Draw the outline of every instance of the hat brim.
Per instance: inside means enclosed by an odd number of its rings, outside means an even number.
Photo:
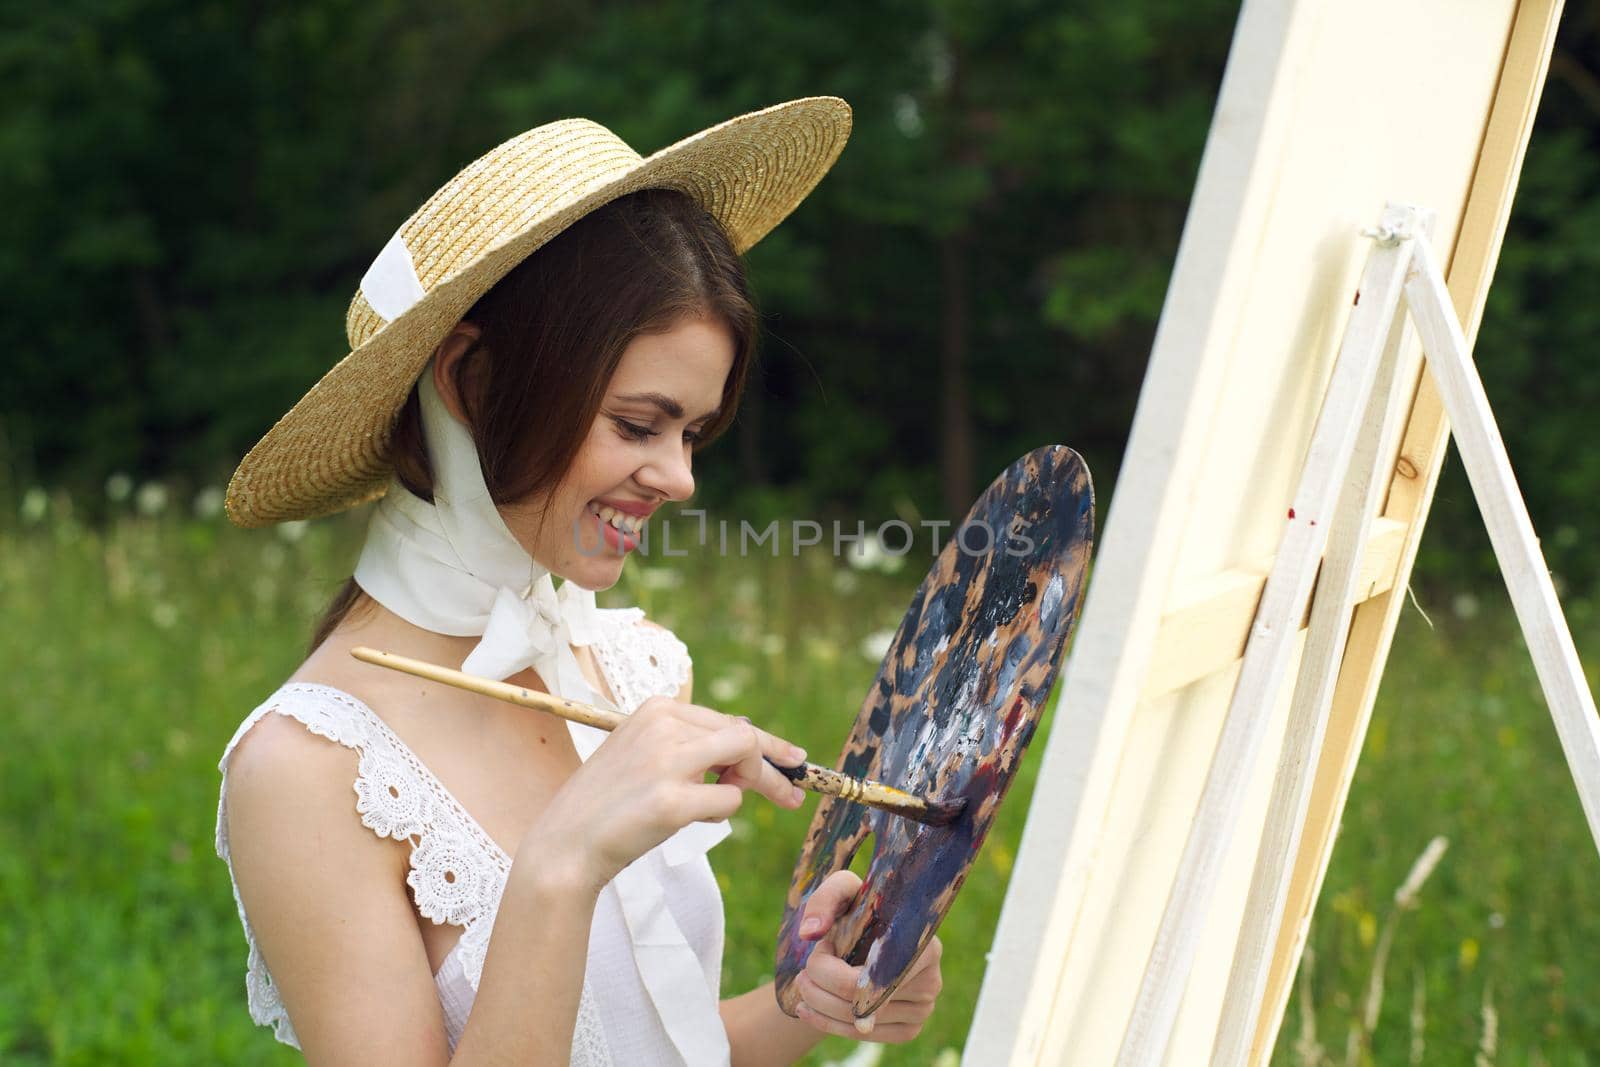
[[[647,188],[670,188],[691,196],[721,222],[739,254],[753,246],[798,206],[836,161],[849,135],[852,115],[846,102],[830,96],[799,99],[734,118],[664,148],[568,205],[505,237],[456,273],[435,285],[415,304],[338,362],[250,450],[231,478],[226,495],[227,514],[236,525],[249,528],[328,515],[382,496],[393,471],[386,458],[393,425],[414,383],[438,345],[478,299],[520,262],[584,215],[618,197]]]

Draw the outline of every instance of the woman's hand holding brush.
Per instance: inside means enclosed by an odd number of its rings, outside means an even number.
[[[770,761],[792,766],[804,760],[804,751],[740,718],[659,696],[646,701],[623,721],[553,796],[528,833],[545,855],[559,856],[577,864],[577,876],[596,893],[624,867],[693,821],[712,822],[727,818],[739,809],[746,790],[758,792],[783,808],[795,809],[803,802],[804,792],[790,783]],[[718,775],[717,782],[705,781],[707,774]]]

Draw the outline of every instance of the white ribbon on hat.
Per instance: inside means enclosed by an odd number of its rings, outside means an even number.
[[[386,244],[362,278],[359,288],[369,306],[387,322],[393,321],[426,295],[417,273],[408,248],[398,230]]]
[[[354,575],[361,588],[385,607],[415,625],[440,634],[482,636],[460,669],[499,681],[532,666],[551,693],[615,710],[624,710],[588,684],[570,646],[591,644],[597,639],[599,618],[594,593],[566,580],[557,591],[550,571],[534,561],[506,526],[487,489],[470,432],[450,414],[433,386],[431,362],[418,382],[423,431],[434,476],[433,504],[419,499],[395,479],[375,509]],[[659,857],[640,856],[613,879],[641,978],[661,1024],[686,1065],[728,1064],[730,1052],[715,992],[698,957],[668,907],[658,864],[675,867],[700,857],[732,831],[728,821],[688,823],[659,846]],[[586,761],[610,734],[569,720],[568,728],[580,760]]]

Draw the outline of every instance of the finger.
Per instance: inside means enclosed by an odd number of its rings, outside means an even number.
[[[749,716],[728,714],[699,705],[678,703],[673,708],[681,720],[712,731],[724,728],[735,720],[749,724],[755,729],[761,743],[761,752],[780,766],[797,766],[805,760],[805,750],[789,741],[756,726]]]
[[[804,749],[755,726],[747,716],[735,716],[730,718],[748,725],[754,730],[757,741],[757,755],[762,775],[778,767],[796,768],[804,764],[806,754]],[[748,764],[749,770],[757,770],[758,763]]]
[[[804,799],[803,793],[763,758],[760,732],[748,722],[735,722],[713,733],[680,742],[678,749],[680,757],[702,774],[720,766],[725,768],[718,781],[758,792],[780,806],[791,809],[800,806]]]
[[[711,823],[730,818],[739,810],[745,795],[744,791],[735,786],[716,783],[684,784],[682,788],[678,822],[685,823],[690,820]]]
[[[671,707],[671,713],[679,720],[699,726],[707,730],[714,731],[726,725],[730,716],[709,707],[674,701]]]
[[[727,728],[736,720],[754,730],[757,750],[745,753],[739,761],[712,769],[719,781],[761,793],[783,808],[797,808],[805,803],[805,791],[793,783],[777,768],[801,766],[805,763],[805,749],[766,731],[750,721],[749,715],[727,715],[697,704],[686,704],[681,706],[686,717],[708,728]]]
[[[805,750],[783,738],[757,727],[748,716],[727,714],[704,706],[680,703],[675,706],[683,720],[713,731],[724,728],[736,721],[752,725],[759,739],[761,754],[771,758],[778,766],[793,767],[804,762],[806,755]]]
[[[876,1013],[860,1019],[856,1018],[853,1003],[854,989],[847,998],[820,986],[803,971],[796,978],[796,988],[800,993],[803,1003],[825,1018],[850,1025],[860,1033],[870,1033],[876,1022]]]
[[[853,1000],[862,969],[851,965],[837,955],[831,942],[825,939],[814,946],[801,973],[809,977],[816,986],[846,1000]]]
[[[915,1039],[922,1031],[922,1023],[875,1023],[870,1032],[864,1034],[851,1023],[846,1023],[820,1015],[803,1003],[797,1009],[798,1018],[821,1032],[858,1041],[868,1041],[888,1043],[903,1043]]]
[[[863,883],[861,877],[848,869],[842,869],[829,875],[817,889],[807,898],[798,932],[802,938],[819,938],[831,928],[835,920],[849,908],[854,901]]]
[[[846,1003],[853,1003],[863,968],[849,965],[838,956],[831,941],[823,939],[814,946],[805,966],[795,980],[806,979],[811,987],[835,997]],[[877,1013],[882,1020],[883,1013],[896,1004],[909,1008],[911,1014],[921,1011],[924,1018],[942,990],[942,976],[938,966],[938,957],[943,947],[931,951],[932,941],[929,949],[925,949],[919,958],[932,960],[903,981]],[[905,1017],[897,1012],[894,1020],[899,1021]],[[838,1019],[848,1016],[835,1014]]]
[[[937,963],[911,972],[896,990],[895,996],[905,996],[919,999],[927,995],[935,996],[942,987],[942,975]]]
[[[736,764],[712,769],[717,781],[762,793],[781,806],[790,809],[796,809],[802,806],[805,800],[805,791],[791,782],[785,775],[765,759],[754,760],[755,774],[753,781],[749,776],[751,764]]]
[[[805,749],[785,739],[760,728],[756,727],[761,744],[762,755],[780,767],[795,768],[804,764],[807,754]],[[745,717],[746,722],[751,721]]]
[[[672,702],[662,704],[678,722],[713,733],[727,729],[740,722],[752,729],[758,741],[757,754],[769,758],[778,766],[796,767],[805,763],[806,751],[784,739],[757,727],[748,716],[731,716],[702,706]]]
[[[891,1023],[920,1023],[932,1013],[932,998],[902,999],[898,991],[869,1016],[857,1018],[855,1014],[853,989],[850,996],[843,997],[819,987],[803,972],[796,977],[795,988],[804,1004],[823,1017],[849,1025],[859,1032],[874,1032]]]
[[[935,934],[926,946],[921,950],[907,974],[909,978],[920,974],[930,967],[937,969],[937,965],[942,956],[942,944]]]

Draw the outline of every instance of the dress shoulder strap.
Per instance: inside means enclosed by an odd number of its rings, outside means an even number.
[[[600,638],[592,647],[616,699],[619,710],[629,714],[651,696],[675,696],[689,679],[693,663],[686,645],[669,630],[655,625],[644,625],[644,610],[637,608],[600,610],[599,617]]]

